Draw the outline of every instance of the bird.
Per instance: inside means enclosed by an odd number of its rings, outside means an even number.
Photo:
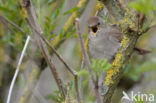
[[[89,33],[88,38],[89,39],[88,44],[88,51],[91,58],[101,59],[105,58],[109,63],[112,63],[115,58],[115,56],[118,50],[122,45],[121,46],[121,41],[123,37],[123,34],[120,29],[117,25],[112,25],[105,23],[103,19],[98,16],[93,16],[89,18],[87,22],[88,22]],[[143,49],[135,46],[134,51],[136,51],[140,54],[144,54],[152,52],[149,50]]]

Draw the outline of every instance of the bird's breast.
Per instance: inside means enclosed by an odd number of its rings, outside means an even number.
[[[96,58],[100,59],[105,58],[109,61],[111,61],[113,57],[117,51],[120,46],[120,43],[117,41],[113,39],[116,39],[112,37],[108,35],[109,36],[104,35],[100,36],[101,35],[97,35],[97,37],[93,37],[89,38],[89,53],[91,57],[92,58]]]

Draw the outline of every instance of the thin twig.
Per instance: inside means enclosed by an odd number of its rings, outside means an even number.
[[[37,17],[36,12],[32,4],[31,0],[21,0],[23,4],[22,6],[24,10],[25,8],[28,17],[27,18],[27,19],[29,26],[31,29],[34,35],[38,45],[42,51],[42,53],[43,53],[47,63],[49,66],[51,70],[56,83],[59,89],[62,93],[63,98],[65,99],[65,89],[63,83],[58,74],[55,67],[53,62],[49,53],[46,44],[45,46],[43,41],[44,40],[42,40],[34,29],[35,28],[38,32],[42,32],[37,20]]]
[[[155,28],[156,28],[156,24],[152,24],[154,25],[148,27],[139,34],[143,34],[149,31],[150,29]]]
[[[55,54],[65,66],[72,75],[77,75],[76,71],[72,70],[68,65],[63,59],[61,56],[62,55],[59,55],[54,47],[52,46],[51,45],[47,39],[43,36],[43,32],[39,32],[35,29],[36,28],[32,26],[35,31],[36,33],[37,31],[37,33],[42,39],[49,47],[52,51],[52,52],[56,53]],[[1,15],[0,14],[0,18],[1,18],[6,21],[6,22],[10,24],[14,27],[16,28],[14,29],[16,29],[25,35],[27,35],[19,26],[5,17]]]
[[[137,12],[136,15],[136,21],[135,19],[136,23],[135,21],[136,27],[137,29],[136,30],[139,34],[139,31],[142,27],[145,19],[145,15],[139,12]]]
[[[120,0],[116,0],[118,5],[123,12],[124,12],[125,14],[126,10],[123,4]]]
[[[38,32],[37,33],[41,38],[48,46],[52,51],[52,52],[56,53],[55,54],[65,66],[70,73],[74,76],[75,82],[79,82],[75,79],[77,79],[77,72],[70,68],[66,62],[65,62],[61,56],[62,55],[59,55],[54,47],[52,46],[51,45],[47,39],[42,35],[44,33],[42,32],[39,33],[35,28],[35,27],[32,26],[32,28],[36,31],[34,32]],[[20,32],[26,35],[27,35],[19,26],[5,17],[0,15],[1,18],[2,16],[2,20],[3,19],[8,23],[12,25],[14,27],[16,27],[14,28],[20,31]],[[81,97],[79,95],[78,87],[78,83],[74,83],[77,85],[76,88],[77,98]]]
[[[41,38],[49,47],[56,55],[65,66],[70,73],[74,76],[75,88],[77,96],[78,103],[82,103],[81,102],[78,86],[78,79],[77,72],[70,68],[66,62],[65,62],[61,56],[62,55],[59,55],[54,47],[50,45],[49,41],[42,35],[44,33],[42,32],[39,33],[34,27],[32,28],[36,31],[34,32],[38,32],[37,33]]]
[[[5,17],[1,15],[0,14],[0,18],[10,24],[14,27],[19,31],[25,35],[27,35],[20,27],[13,22],[8,19]]]
[[[82,36],[80,32],[79,21],[78,17],[77,19],[76,17],[75,21],[77,32],[78,32],[79,40],[81,46],[84,59],[85,63],[87,67],[87,69],[91,76],[91,79],[92,87],[94,91],[97,101],[97,103],[102,103],[100,93],[99,95],[98,87],[94,78],[94,76],[90,66],[90,61],[86,50],[84,45],[84,41],[82,40]]]
[[[39,33],[34,27],[32,28],[36,31],[34,32],[38,32],[37,33],[41,38],[47,45],[51,50],[53,53],[54,51],[54,53],[58,58],[65,66],[68,70],[73,76],[77,75],[77,72],[70,68],[66,62],[64,61],[66,60],[63,60],[62,56],[57,53],[56,49],[52,46],[51,45],[47,39],[43,36],[43,32]]]
[[[82,50],[83,55],[85,63],[87,66],[88,71],[91,75],[93,74],[90,66],[90,61],[86,50],[84,45],[84,41],[82,39],[81,32],[80,34],[79,20],[77,17],[75,20],[77,32],[78,32],[79,39]],[[95,81],[95,79],[92,80]],[[92,76],[92,77],[93,77],[94,76]]]
[[[7,22],[0,17],[1,22],[5,25],[6,29],[8,29],[11,34],[14,34],[14,31],[9,27]]]
[[[61,91],[64,98],[65,100],[65,92],[62,81],[59,76],[56,70],[56,68],[53,62],[52,61],[51,57],[45,47],[47,46],[44,46],[43,42],[40,40],[39,39],[39,44],[43,54],[51,70],[57,84],[60,91]]]
[[[19,72],[20,66],[22,62],[25,52],[28,46],[28,44],[30,40],[30,36],[28,36],[23,49],[18,63],[14,76],[12,81],[10,87],[7,99],[7,103],[10,103],[10,99],[11,99],[12,92],[16,79]]]
[[[78,99],[78,102],[80,103],[78,88],[77,73],[72,71],[72,69],[70,69],[70,68],[56,51],[48,42],[43,36],[41,38],[42,33],[41,29],[38,28],[40,28],[38,24],[36,19],[37,19],[35,15],[32,13],[34,13],[36,12],[32,9],[29,8],[32,7],[30,8],[34,7],[32,5],[30,1],[30,0],[24,2],[27,4],[29,4],[25,6],[26,9],[29,16],[28,19],[29,23],[32,28],[32,31],[33,29],[35,33],[36,31],[35,35],[36,34],[44,41],[46,42],[44,43],[48,43],[47,44],[51,49],[58,57],[63,63],[67,68],[74,76],[75,78],[75,84],[77,85],[76,87],[76,91]],[[50,58],[48,59],[49,56],[46,55],[48,55],[48,51],[44,50],[45,49],[46,49],[43,44],[42,41],[38,43],[40,43],[40,46],[46,58],[48,63],[48,64],[52,67],[50,68],[55,70],[52,70],[53,74],[56,75],[57,73],[55,68],[54,67],[54,66],[51,59]],[[58,86],[62,86],[61,79],[59,79],[59,82]],[[65,94],[63,93],[64,91],[62,87],[62,89],[62,93]],[[56,79],[59,78],[58,75]],[[36,18],[31,18],[31,17],[35,17]],[[31,22],[34,21],[34,24]],[[34,27],[36,28],[33,28]]]
[[[74,76],[75,85],[75,89],[77,94],[77,99],[78,103],[81,103],[81,100],[78,87],[78,76],[76,76],[78,75]]]
[[[82,86],[83,78],[84,77],[80,76],[80,87],[79,85],[80,89],[80,98],[83,99],[83,90]],[[81,70],[85,69],[84,68],[84,60],[82,60],[81,65],[80,71]]]

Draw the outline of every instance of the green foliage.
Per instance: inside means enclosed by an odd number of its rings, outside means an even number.
[[[17,2],[19,1],[9,0],[8,1],[4,2],[6,3],[0,2],[0,12],[11,21],[12,21],[18,25],[18,26],[22,28],[22,30],[26,32],[27,34],[31,34],[30,33],[29,29],[27,25],[25,25],[26,22],[23,16],[22,15],[22,14],[19,3]],[[8,31],[5,31],[5,35],[1,37],[0,42],[2,43],[6,43],[7,45],[7,43],[18,51],[21,51],[23,47],[26,37],[26,35],[24,35],[17,30],[12,26],[8,24],[7,23],[8,27],[9,29],[10,27],[10,30],[6,29]]]
[[[140,77],[142,73],[143,75],[143,73],[151,71],[156,72],[156,67],[155,69],[156,65],[156,58],[151,61],[147,61],[141,64],[128,64],[126,70],[125,71],[125,75],[127,75],[132,79],[135,81],[137,81]]]
[[[108,63],[106,59],[91,59],[91,67],[93,71],[99,75],[101,73],[108,70],[109,68],[110,70],[111,65],[112,64]]]
[[[142,98],[139,99],[137,95],[136,97],[137,101],[134,102],[137,103],[146,103],[142,100],[139,100]]]
[[[62,95],[61,97],[61,92],[59,91],[54,91],[54,93],[50,94],[45,98],[50,99],[53,101],[58,103],[62,103],[63,99]]]
[[[64,15],[66,15],[79,10],[81,8],[77,7],[74,7],[70,9],[65,12],[64,11]]]
[[[156,10],[156,1],[154,0],[137,0],[133,2],[132,2],[128,5],[131,5],[129,6],[137,10],[138,11],[143,13],[147,15],[148,15],[152,14],[150,13]]]
[[[88,71],[86,69],[82,69],[84,70],[80,70],[78,73],[78,76],[85,76],[89,75]]]
[[[150,71],[155,71],[156,73],[156,59],[155,57],[152,61],[148,61],[144,63],[140,66],[140,68],[139,72],[142,73]]]

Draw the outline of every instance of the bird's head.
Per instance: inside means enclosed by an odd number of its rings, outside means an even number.
[[[96,34],[99,29],[99,27],[103,25],[104,24],[102,20],[102,19],[97,16],[93,16],[88,19],[88,23],[89,33],[90,31],[93,35],[94,34],[95,37],[96,35]]]

